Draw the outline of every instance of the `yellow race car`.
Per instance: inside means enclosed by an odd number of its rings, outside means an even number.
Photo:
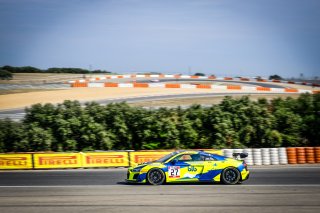
[[[154,185],[160,185],[164,183],[179,182],[221,182],[225,184],[236,184],[241,183],[249,178],[249,171],[245,162],[243,161],[215,154],[208,153],[203,151],[175,151],[153,162],[148,162],[132,167],[128,168],[127,177],[127,182],[146,183]]]

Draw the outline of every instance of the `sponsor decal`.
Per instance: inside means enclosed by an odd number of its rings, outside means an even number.
[[[90,156],[86,156],[86,163],[89,164],[103,164],[116,163],[114,164],[120,163],[124,163],[124,156],[122,155],[92,155]]]
[[[82,153],[83,157],[83,161],[84,167],[102,167],[129,166],[128,155],[126,152],[107,152],[105,153]]]
[[[46,156],[44,157],[39,157],[39,165],[74,165],[78,164],[78,161],[76,156]]]
[[[189,172],[197,172],[197,168],[196,168],[193,166],[189,166],[188,169]]]
[[[182,177],[185,178],[195,178],[196,176],[196,174],[193,174],[187,173]]]
[[[27,164],[27,158],[25,157],[0,157],[0,166],[26,166]]]
[[[0,169],[28,169],[32,168],[32,159],[31,154],[0,154]]]
[[[149,155],[145,154],[141,155],[137,154],[139,155],[135,155],[134,162],[139,163],[141,163],[153,161],[158,159],[161,158],[162,155]]]
[[[81,161],[80,154],[78,153],[68,153],[64,154],[34,154],[35,164],[35,168],[71,168],[80,167],[82,166]]]
[[[180,178],[180,166],[169,166],[168,168],[168,172],[169,178]]]

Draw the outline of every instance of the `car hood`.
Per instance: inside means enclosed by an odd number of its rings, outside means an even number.
[[[151,162],[145,162],[137,165],[131,168],[143,167],[148,165],[153,166],[157,166],[164,165],[162,163],[153,161]]]

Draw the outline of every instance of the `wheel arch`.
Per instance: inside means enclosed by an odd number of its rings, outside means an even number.
[[[146,182],[150,184],[149,180],[148,179],[148,175],[150,171],[155,170],[161,170],[163,172],[164,176],[164,182],[162,183],[166,183],[167,182],[166,173],[164,170],[164,168],[154,167],[150,168],[146,173]]]
[[[229,168],[234,169],[238,171],[240,179],[239,177],[239,181],[242,181],[242,177],[241,172],[237,167],[233,166],[230,166],[226,167],[221,171],[220,176],[220,182],[224,183],[223,182],[222,177],[223,179],[223,172],[227,169],[231,169]]]

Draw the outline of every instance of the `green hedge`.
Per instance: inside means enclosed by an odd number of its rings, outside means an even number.
[[[6,66],[2,66],[4,67],[0,67],[0,69],[11,73],[61,73],[80,74],[94,74],[107,73],[111,73],[111,72],[103,70],[95,70],[91,71],[86,69],[76,68],[55,68],[43,69],[39,69],[34,67],[28,66],[20,67]]]

